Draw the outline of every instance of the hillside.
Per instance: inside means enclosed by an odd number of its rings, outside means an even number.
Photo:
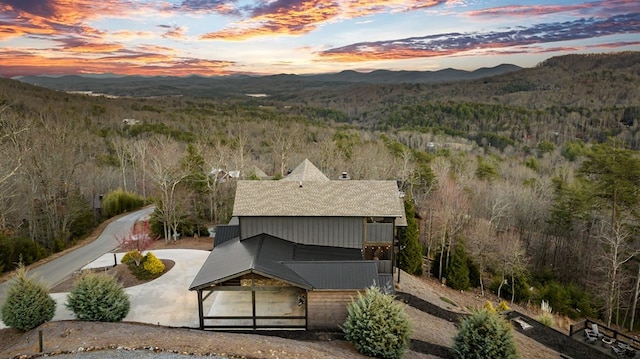
[[[634,148],[640,148],[640,136],[637,125],[640,115],[640,86],[640,52],[624,52],[615,54],[569,55],[548,59],[534,68],[518,69],[507,65],[465,73],[451,69],[430,73],[376,71],[366,74],[347,71],[336,74],[308,76],[282,75],[259,77],[152,77],[90,78],[77,76],[51,77],[24,77],[23,81],[66,91],[86,91],[121,96],[145,97],[150,96],[176,96],[197,97],[252,106],[270,106],[315,120],[347,123],[368,129],[434,131],[465,138],[478,144],[489,143],[502,149],[508,145],[530,145],[546,140],[562,145],[571,140],[601,141],[608,136],[617,136]],[[264,94],[264,97],[248,97],[247,94]]]
[[[232,89],[224,80],[195,77],[180,79],[208,95],[185,96],[171,78],[102,78],[101,93],[122,87],[132,96],[112,97],[70,93],[0,78],[0,172],[9,174],[0,180],[0,269],[8,272],[22,257],[31,262],[75,244],[99,219],[100,197],[121,189],[154,200],[171,197],[177,201],[174,207],[180,234],[198,233],[230,220],[235,190],[233,181],[214,181],[213,171],[240,171],[242,179],[280,178],[306,158],[332,179],[346,171],[353,180],[394,180],[415,202],[422,254],[430,260],[455,255],[454,248],[463,248],[471,266],[466,283],[517,301],[539,303],[542,299],[551,300],[554,311],[578,318],[585,315],[631,330],[639,330],[634,292],[638,281],[636,264],[619,262],[633,257],[638,245],[640,162],[640,52],[614,54],[574,55],[550,59],[533,68],[462,82],[382,84],[316,81],[288,74],[261,78],[237,77]],[[445,277],[450,261],[442,260],[433,273]],[[145,97],[154,90],[174,96]],[[84,83],[86,79],[77,76],[70,82]]]

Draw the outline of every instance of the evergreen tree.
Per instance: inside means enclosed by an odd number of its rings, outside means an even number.
[[[459,329],[454,339],[453,350],[455,358],[466,359],[484,359],[488,358],[497,359],[516,359],[518,356],[511,326],[494,311],[485,308],[475,310],[459,324]]]
[[[114,322],[120,321],[128,314],[130,307],[129,297],[125,292],[122,286],[117,282],[115,278],[107,274],[86,273],[75,282],[72,290],[67,297],[66,307],[72,311],[78,319],[91,321]]]
[[[402,229],[399,238],[400,250],[398,255],[399,267],[410,274],[417,275],[422,275],[422,248],[418,239],[418,228],[415,216],[414,202],[409,195],[408,195],[404,202],[407,227]]]
[[[605,301],[605,317],[607,324],[611,324],[615,311],[619,311],[621,305],[620,301],[621,283],[625,282],[624,265],[638,254],[638,243],[633,234],[640,231],[640,197],[638,193],[640,189],[640,159],[635,152],[626,148],[615,139],[603,144],[594,145],[579,170],[580,177],[586,185],[593,201],[593,209],[601,210],[600,231],[596,236],[603,251],[603,259],[598,269],[602,275],[607,284],[600,286],[600,295]]]
[[[463,239],[459,239],[455,247],[447,273],[447,285],[456,290],[466,290],[470,287],[469,276],[470,271],[467,262],[468,262]]]
[[[55,313],[56,303],[49,294],[47,289],[43,284],[39,283],[32,279],[27,277],[27,271],[23,266],[19,266],[12,281],[9,286],[6,299],[1,308],[2,320],[7,326],[24,331],[32,329],[43,323],[51,320]]]
[[[381,358],[401,358],[409,343],[411,331],[410,322],[402,306],[394,300],[392,295],[382,293],[377,287],[371,287],[366,290],[365,294],[359,294],[358,298],[351,303],[348,308],[348,316],[343,326],[343,330],[346,335],[346,339],[353,343],[357,350],[365,355]]]

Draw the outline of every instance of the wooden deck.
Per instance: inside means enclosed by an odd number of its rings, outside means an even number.
[[[640,342],[634,338],[626,335],[606,326],[588,319],[586,319],[570,326],[570,336],[576,340],[590,343],[594,348],[612,357],[633,358],[640,359]],[[599,334],[597,340],[593,341],[587,341],[586,330],[592,330],[593,324],[597,324],[597,329]]]

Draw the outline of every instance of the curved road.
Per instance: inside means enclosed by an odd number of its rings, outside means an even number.
[[[154,207],[146,207],[146,208],[133,212],[120,218],[109,224],[97,239],[66,254],[54,260],[39,266],[29,271],[29,276],[40,280],[50,287],[58,283],[68,276],[104,254],[110,252],[118,247],[118,243],[115,236],[120,236],[129,232],[137,220],[153,212]],[[8,284],[9,281],[0,284],[0,305],[4,303]],[[0,322],[0,328],[5,326]]]

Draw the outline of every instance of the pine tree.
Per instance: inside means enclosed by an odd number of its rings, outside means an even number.
[[[466,290],[470,287],[469,276],[469,268],[467,262],[467,257],[465,249],[464,241],[463,239],[459,239],[455,247],[447,273],[447,285],[456,290]]]
[[[485,308],[474,310],[473,312],[460,323],[458,332],[454,339],[453,350],[455,358],[466,359],[484,359],[488,358],[497,359],[517,359],[518,356],[511,326],[495,312]]]
[[[42,284],[35,281],[27,276],[27,271],[23,266],[19,266],[8,290],[6,299],[1,308],[2,320],[7,326],[24,331],[32,329],[43,323],[51,320],[55,314],[56,304],[54,300],[49,294],[47,288]]]
[[[72,311],[78,319],[91,321],[114,322],[120,321],[128,314],[130,307],[129,297],[125,292],[122,286],[117,282],[115,278],[107,274],[86,273],[75,282],[72,290],[67,297],[66,307]]]
[[[410,196],[406,197],[404,202],[407,227],[401,230],[401,234],[399,238],[400,250],[398,255],[399,267],[410,274],[417,275],[422,275],[422,248],[419,242],[419,236],[417,223],[415,217],[414,203]]]
[[[382,293],[377,287],[371,287],[366,290],[365,294],[359,294],[358,298],[351,303],[348,308],[348,316],[342,328],[346,335],[346,339],[353,343],[357,350],[365,355],[381,358],[401,358],[409,343],[411,331],[410,322],[402,306],[394,300],[392,295]]]

